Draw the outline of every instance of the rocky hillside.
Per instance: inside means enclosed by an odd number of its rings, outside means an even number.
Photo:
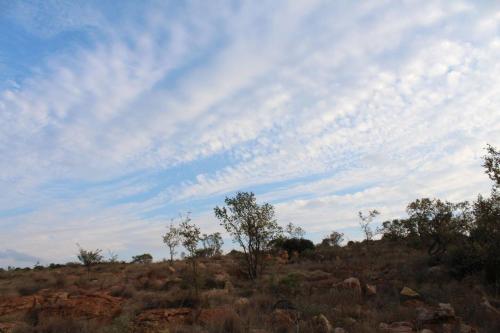
[[[241,270],[239,253],[212,258],[199,259],[197,277],[193,276],[188,262],[140,264],[106,263],[95,266],[88,272],[84,267],[74,264],[44,268],[4,271],[0,272],[0,332],[74,333],[81,332],[248,332],[256,333],[275,332],[378,332],[397,333],[410,332],[443,333],[500,332],[500,314],[494,288],[483,284],[481,275],[470,275],[461,280],[454,279],[445,266],[428,257],[427,252],[392,241],[367,241],[321,251],[313,251],[289,258],[286,253],[267,256],[263,274],[255,281],[249,280]]]

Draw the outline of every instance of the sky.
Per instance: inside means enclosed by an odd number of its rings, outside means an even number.
[[[500,145],[500,5],[499,1],[313,1],[55,1],[0,1],[0,266],[31,266],[38,261],[42,263],[76,261],[77,243],[88,249],[98,248],[118,254],[124,261],[139,253],[150,252],[156,260],[169,256],[161,237],[171,219],[187,211],[204,232],[223,231],[213,214],[213,208],[238,191],[254,191],[259,201],[273,203],[279,224],[292,222],[303,227],[315,242],[333,230],[344,232],[347,240],[360,238],[357,212],[375,208],[381,212],[379,221],[404,216],[406,204],[419,197],[438,197],[449,201],[472,200],[480,193],[488,194],[491,185],[481,166],[485,144]],[[226,238],[226,249],[234,246]]]

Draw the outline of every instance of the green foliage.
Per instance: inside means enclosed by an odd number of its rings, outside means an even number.
[[[290,256],[293,252],[302,253],[307,250],[314,250],[315,247],[313,242],[307,239],[301,238],[289,238],[285,239],[280,239],[276,242],[274,244],[275,247],[288,252]]]
[[[239,192],[233,197],[226,197],[225,202],[228,207],[214,207],[215,216],[221,221],[221,224],[232,237],[234,242],[238,243],[244,251],[248,276],[253,280],[257,277],[259,269],[262,271],[264,250],[268,249],[271,241],[281,236],[282,230],[279,226],[274,218],[274,210],[273,206],[267,203],[261,205],[257,204],[256,199],[254,194],[250,192]]]
[[[143,253],[145,254],[137,255],[132,257],[132,263],[147,264],[151,263],[153,259],[152,255],[148,253]]]
[[[88,271],[90,271],[90,267],[103,261],[103,257],[101,254],[102,250],[98,249],[94,250],[86,250],[82,248],[77,244],[79,248],[79,252],[77,256],[80,262],[86,267]]]

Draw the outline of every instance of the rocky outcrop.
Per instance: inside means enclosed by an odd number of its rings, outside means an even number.
[[[105,293],[91,293],[81,292],[78,294],[71,295],[66,292],[51,292],[43,289],[39,294],[31,296],[11,297],[0,299],[0,317],[12,314],[24,314],[33,309],[37,309],[39,317],[48,317],[55,316],[69,318],[76,318],[95,319],[101,321],[111,320],[120,313],[123,299],[111,296]]]

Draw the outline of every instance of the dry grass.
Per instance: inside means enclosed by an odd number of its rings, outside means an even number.
[[[280,300],[285,299],[292,303],[300,314],[299,326],[300,332],[313,332],[311,321],[313,317],[322,314],[334,325],[343,327],[351,332],[373,332],[380,322],[412,320],[415,316],[415,310],[402,304],[398,292],[404,285],[416,289],[430,305],[441,302],[451,303],[460,317],[469,324],[482,328],[484,332],[499,332],[500,324],[486,315],[480,305],[481,297],[475,290],[481,283],[481,277],[473,276],[458,282],[442,272],[439,278],[433,279],[435,272],[429,273],[428,261],[425,252],[412,248],[401,246],[395,251],[395,244],[386,242],[365,242],[353,244],[344,248],[324,249],[313,254],[308,253],[294,263],[268,265],[262,277],[256,281],[250,281],[242,274],[237,257],[227,256],[213,260],[205,259],[201,260],[199,283],[201,290],[199,298],[194,293],[189,265],[181,261],[174,262],[171,269],[169,263],[139,264],[104,264],[93,267],[89,277],[83,267],[72,265],[54,269],[32,270],[0,271],[0,295],[5,296],[18,296],[38,294],[42,288],[55,291],[62,290],[77,294],[82,290],[88,291],[105,292],[124,299],[122,313],[109,324],[97,326],[84,321],[56,318],[39,321],[35,312],[24,318],[25,324],[17,329],[16,333],[35,332],[133,332],[134,318],[143,311],[152,309],[175,308],[210,309],[228,306],[233,310],[218,320],[207,324],[195,321],[191,326],[171,326],[169,332],[247,332],[251,329],[264,329],[270,332],[281,331],[272,321],[273,306]],[[368,283],[377,285],[378,291],[376,296],[364,297],[350,290],[334,288],[334,285],[351,276],[357,277],[363,285]]]

